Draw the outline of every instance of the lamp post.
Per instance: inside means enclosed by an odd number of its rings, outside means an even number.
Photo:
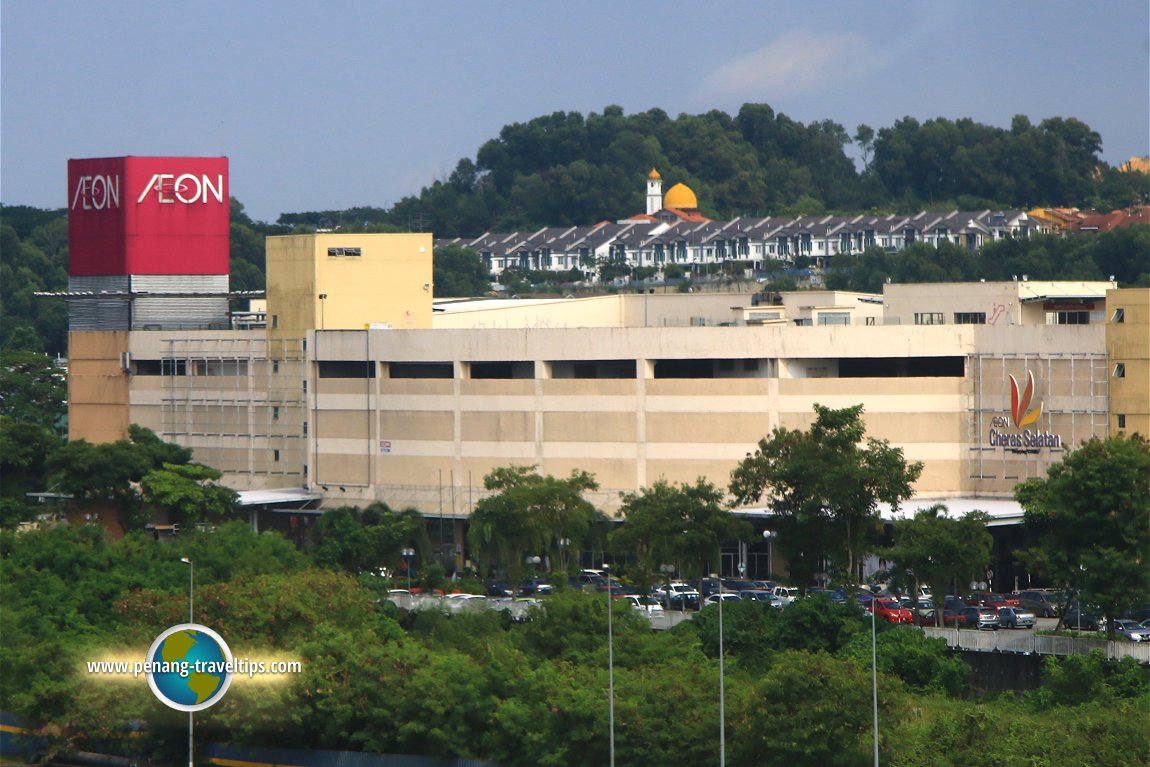
[[[873,745],[874,767],[879,767],[879,750],[878,717],[877,674],[877,662],[875,616],[876,611],[872,596],[871,613],[872,651],[872,697],[873,719]]]
[[[615,763],[614,703],[613,680],[613,637],[612,614],[612,587],[610,566],[604,562],[603,568],[607,573],[607,616],[609,660],[609,761],[610,767],[614,767]]]
[[[406,547],[402,549],[402,555],[404,559],[407,578],[407,589],[410,596],[411,588],[411,557],[413,557],[415,553],[414,549]]]
[[[718,600],[719,628],[719,640],[718,644],[719,658],[719,703],[720,725],[720,767],[725,767],[725,694],[724,683],[723,610],[724,594],[722,584],[722,574],[720,565],[719,574]],[[720,563],[721,561],[721,548],[720,550]]]
[[[569,538],[559,538],[556,542],[559,550],[560,568],[565,578],[568,574],[567,565],[567,549],[571,542]]]
[[[194,623],[194,563],[190,558],[184,557],[179,560],[189,566],[189,613],[188,624]],[[188,711],[188,767],[194,767],[194,712]]]
[[[772,530],[765,530],[763,533],[763,537],[767,540],[768,548],[768,578],[773,580],[772,542],[773,538],[777,536],[776,532]]]
[[[665,607],[669,612],[671,605],[671,589],[670,585],[671,577],[675,570],[675,566],[670,564],[664,564],[659,567],[664,577],[666,588]]]

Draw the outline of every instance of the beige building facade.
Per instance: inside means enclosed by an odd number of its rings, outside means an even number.
[[[443,517],[465,517],[484,494],[483,475],[506,464],[535,465],[540,472],[561,476],[577,469],[593,472],[601,486],[594,502],[611,513],[621,496],[661,480],[687,483],[701,476],[724,488],[738,462],[776,427],[805,428],[813,419],[813,404],[840,407],[863,404],[869,435],[890,441],[926,467],[915,489],[920,499],[1010,499],[1016,482],[1040,475],[1080,440],[1118,429],[1111,397],[1118,397],[1130,430],[1147,418],[1147,291],[1118,291],[1112,283],[1013,282],[935,285],[888,285],[882,295],[835,292],[611,295],[584,299],[431,301],[429,236],[325,234],[268,238],[267,329],[216,331],[170,330],[72,334],[71,436],[103,441],[124,435],[128,423],[138,423],[195,450],[196,459],[215,466],[237,490],[298,489],[325,507],[381,501]],[[1126,377],[1114,379],[1114,354],[1124,354]],[[1122,303],[1124,321],[1112,322],[1116,303]]]

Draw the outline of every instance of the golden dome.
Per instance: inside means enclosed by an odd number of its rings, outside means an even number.
[[[688,187],[681,183],[677,183],[668,190],[664,197],[664,207],[678,209],[697,209],[698,205],[697,198],[694,192]]]
[[[660,180],[661,176],[656,169],[652,169],[649,174],[648,177],[649,180]]]

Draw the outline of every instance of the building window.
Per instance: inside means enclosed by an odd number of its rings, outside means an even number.
[[[280,369],[280,364],[278,360],[274,360],[272,364],[272,374],[278,374]]]
[[[272,406],[272,419],[277,421],[280,417],[280,406]]]
[[[1117,424],[1118,429],[1126,429],[1126,414],[1117,414],[1116,416]]]
[[[333,247],[327,249],[327,255],[330,257],[357,257],[362,255],[360,247]]]
[[[271,325],[272,329],[278,329],[278,315],[273,314],[271,318]]]
[[[1124,378],[1126,374],[1125,362],[1117,362],[1114,367],[1114,372],[1113,374],[1115,378]]]
[[[850,325],[850,312],[822,312],[818,314],[818,325]]]
[[[1124,323],[1124,308],[1116,308],[1113,313],[1112,322],[1119,324]]]
[[[1080,325],[1089,324],[1090,311],[1054,311],[1046,313],[1047,325]]]
[[[302,424],[302,432],[304,436],[308,436],[308,423],[309,422],[305,421]]]
[[[276,449],[274,450],[273,451],[273,461],[275,462],[279,462],[280,460],[280,450]]]
[[[944,315],[940,312],[928,312],[924,313],[914,313],[915,325],[940,325],[944,324]]]
[[[986,324],[986,312],[956,312],[954,315],[954,324]]]
[[[869,326],[876,326],[876,317],[872,316],[866,316],[864,325]]]

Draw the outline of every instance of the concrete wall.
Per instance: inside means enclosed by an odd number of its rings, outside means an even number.
[[[132,418],[129,406],[129,378],[127,370],[129,333],[125,331],[78,331],[69,334],[68,402],[69,440],[84,439],[93,443],[113,442],[127,437]]]
[[[1120,430],[1150,437],[1150,289],[1126,289],[1107,291],[1108,321],[1106,327],[1106,346],[1110,364],[1110,427],[1112,434]],[[1118,377],[1116,365],[1123,364],[1123,376]],[[1116,321],[1116,312],[1121,309],[1122,322]],[[1124,416],[1125,426],[1119,426],[1119,415]]]

